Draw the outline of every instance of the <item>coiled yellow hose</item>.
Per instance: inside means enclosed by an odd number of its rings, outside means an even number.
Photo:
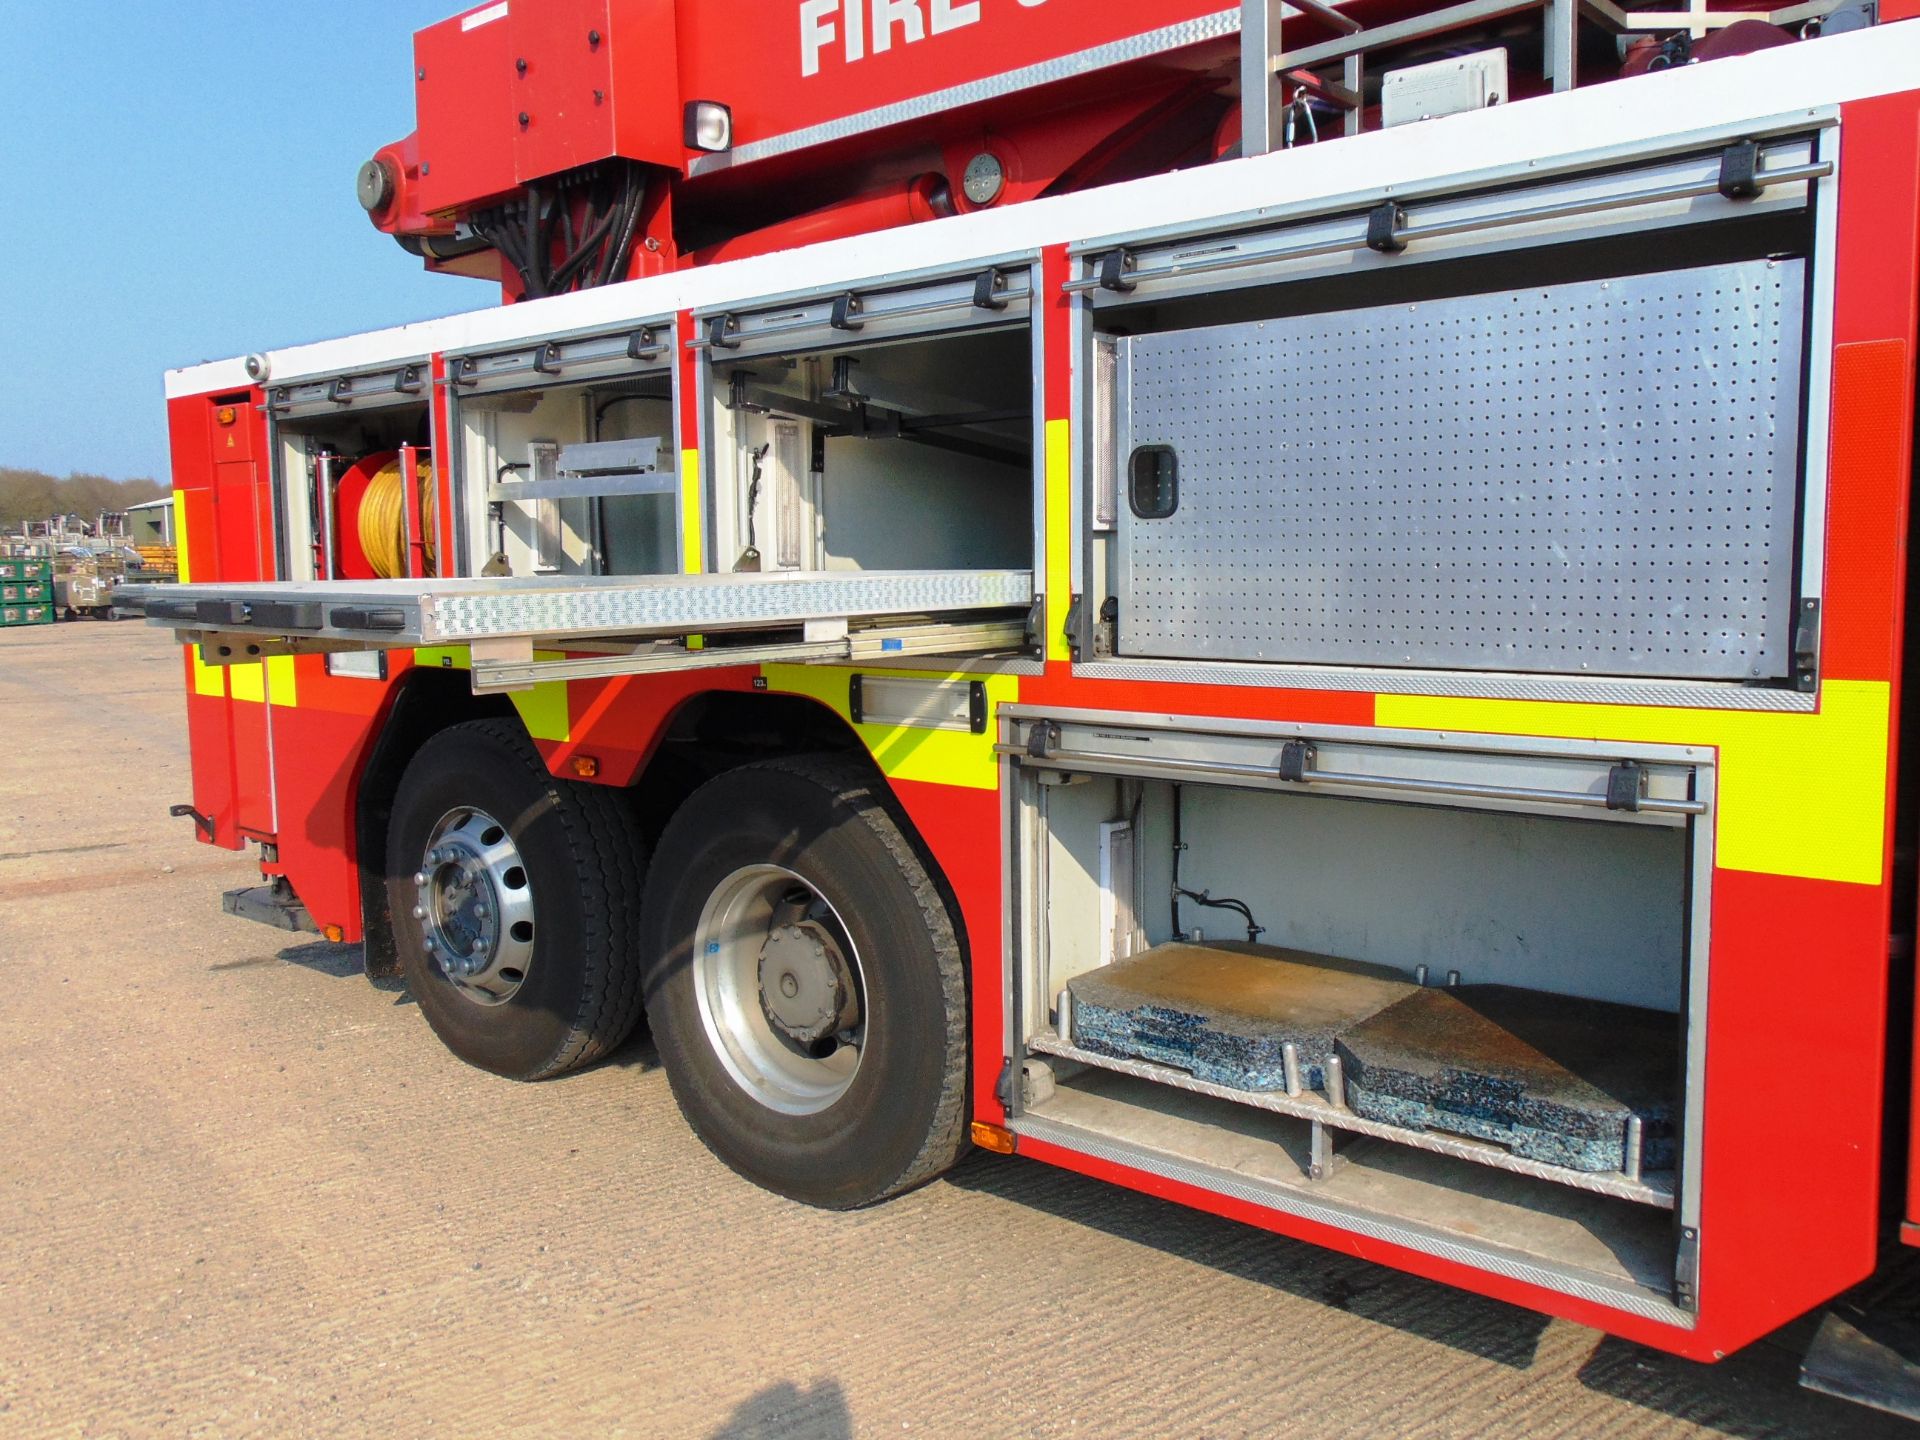
[[[357,527],[361,547],[378,578],[400,578],[406,574],[407,535],[398,459],[387,463],[369,483],[358,508]],[[437,530],[437,493],[430,464],[424,458],[416,463],[425,569],[430,574],[436,565],[435,539]]]

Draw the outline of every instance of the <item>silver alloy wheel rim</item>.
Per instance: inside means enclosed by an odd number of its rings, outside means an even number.
[[[808,881],[784,867],[767,864],[744,867],[723,879],[705,902],[694,937],[693,980],[699,1011],[708,1042],[734,1081],[764,1106],[785,1114],[816,1114],[836,1103],[854,1082],[865,1046],[866,994],[858,954],[836,910]]]
[[[419,922],[427,955],[461,995],[478,1004],[497,1005],[511,1000],[525,981],[532,960],[535,935],[533,898],[524,862],[506,828],[482,810],[463,808],[447,812],[433,828],[414,880],[416,895],[413,916]]]

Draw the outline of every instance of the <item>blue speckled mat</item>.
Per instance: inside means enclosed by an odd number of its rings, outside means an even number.
[[[1214,1084],[1258,1093],[1285,1086],[1283,1046],[1296,1046],[1303,1087],[1324,1090],[1326,1059],[1338,1052],[1345,1072],[1347,1101],[1356,1115],[1417,1130],[1438,1130],[1497,1143],[1526,1158],[1588,1172],[1620,1171],[1630,1116],[1642,1119],[1644,1169],[1671,1168],[1681,1038],[1677,1017],[1661,1012],[1504,986],[1420,987],[1390,968],[1253,944],[1174,942],[1070,981],[1073,1043],[1092,1053],[1167,1065]]]

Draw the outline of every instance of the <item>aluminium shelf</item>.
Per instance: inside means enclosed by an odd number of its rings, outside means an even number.
[[[930,570],[793,572],[605,577],[541,576],[321,582],[223,583],[122,587],[115,599],[121,611],[142,613],[149,624],[181,631],[346,642],[387,649],[513,639],[560,640],[604,636],[669,636],[906,616],[937,617],[1029,607],[1034,594],[1031,570]]]

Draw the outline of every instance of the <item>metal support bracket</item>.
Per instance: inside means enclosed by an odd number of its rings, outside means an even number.
[[[1029,730],[1026,750],[1028,757],[1045,760],[1060,740],[1061,731],[1057,721],[1036,721]]]
[[[707,343],[710,348],[718,350],[739,348],[739,318],[731,313],[711,316],[707,322]]]
[[[971,305],[976,309],[995,311],[1005,310],[1008,303],[1004,293],[1008,283],[1006,273],[998,267],[989,267],[976,277]]]
[[[1136,289],[1136,283],[1130,276],[1137,263],[1131,252],[1122,247],[1108,252],[1101,258],[1099,274],[1100,288],[1117,293],[1126,293]]]
[[[1729,146],[1722,152],[1718,185],[1719,194],[1729,199],[1746,200],[1759,196],[1762,186],[1757,182],[1760,170],[1760,147],[1756,141],[1748,139]]]
[[[1405,211],[1398,203],[1383,200],[1371,210],[1368,217],[1366,240],[1367,247],[1382,254],[1395,254],[1406,250],[1406,241],[1400,234],[1406,223]]]
[[[169,806],[169,816],[175,818],[191,818],[198,832],[204,835],[211,842],[215,836],[215,826],[212,818],[199,811],[189,803],[177,803]]]
[[[857,332],[863,328],[864,322],[861,318],[862,302],[858,294],[850,291],[836,297],[832,305],[829,323],[834,330],[846,332]]]
[[[1636,812],[1640,810],[1642,801],[1647,789],[1647,775],[1644,767],[1637,762],[1627,761],[1612,766],[1607,775],[1606,808],[1610,810]]]
[[[1296,783],[1307,783],[1315,756],[1315,749],[1310,743],[1302,740],[1292,740],[1282,745],[1278,769],[1278,775],[1281,780]]]
[[[626,349],[626,356],[630,359],[643,361],[657,359],[664,352],[664,345],[660,343],[653,328],[645,326],[629,337]]]

